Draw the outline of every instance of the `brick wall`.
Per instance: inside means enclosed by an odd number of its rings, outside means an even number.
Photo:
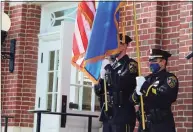
[[[179,127],[177,128],[183,132],[191,132],[193,131],[192,124],[192,109],[193,111],[192,102],[192,71],[193,67],[192,63],[192,59],[191,58],[188,62],[186,59],[183,58],[189,53],[192,52],[192,2],[180,2],[180,27],[179,32],[180,32],[179,36],[180,40],[179,43],[179,58],[178,63],[177,63],[179,67],[178,68],[179,70],[178,75],[180,79],[180,91],[178,101],[178,107],[174,107],[176,108],[174,109],[178,111],[178,123],[181,123]]]
[[[37,68],[38,42],[38,38],[37,34],[39,33],[40,23],[40,19],[41,9],[39,5],[26,4],[11,6],[9,6],[9,3],[4,4],[3,2],[4,11],[10,16],[11,20],[11,27],[9,31],[8,36],[5,43],[6,45],[5,50],[9,51],[9,43],[12,38],[17,40],[16,44],[16,48],[15,69],[13,73],[9,73],[9,69],[8,67],[9,63],[8,60],[2,60],[1,67],[1,72],[2,70],[1,77],[1,96],[2,110],[2,114],[11,115],[15,117],[9,120],[9,126],[33,127],[33,114],[30,114],[26,111],[34,108],[35,102],[36,77]]]
[[[137,2],[136,5],[137,18],[138,30],[139,43],[140,47],[141,73],[143,75],[148,75],[150,72],[148,66],[148,61],[149,49],[154,47],[163,49],[171,52],[173,56],[169,58],[169,62],[167,67],[168,71],[172,72],[177,75],[180,84],[178,98],[172,107],[175,118],[177,132],[191,132],[192,130],[192,85],[192,60],[186,60],[185,56],[192,51],[192,2]],[[128,55],[136,59],[136,44],[135,40],[134,19],[133,5],[131,2],[127,2],[125,6],[122,7],[121,12],[121,20],[120,24],[125,20],[125,26],[127,34],[132,37],[133,41],[128,48]],[[122,28],[120,25],[120,32],[122,32]]]

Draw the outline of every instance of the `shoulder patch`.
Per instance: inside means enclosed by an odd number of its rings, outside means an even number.
[[[137,73],[137,63],[135,62],[130,62],[128,66],[130,73]]]
[[[171,76],[167,78],[167,84],[172,88],[174,88],[176,86],[177,82],[177,78],[175,76]]]

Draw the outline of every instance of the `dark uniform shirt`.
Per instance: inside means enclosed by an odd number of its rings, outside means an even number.
[[[143,95],[144,105],[145,115],[149,115],[150,113],[151,117],[150,122],[154,124],[155,122],[155,124],[159,122],[159,124],[166,122],[166,120],[170,120],[172,125],[169,125],[173,127],[169,130],[172,132],[173,132],[174,127],[173,129],[174,124],[173,117],[171,110],[171,107],[172,103],[176,101],[178,92],[178,88],[179,86],[177,77],[172,73],[167,72],[165,69],[155,74],[151,74],[144,78],[146,79],[146,80],[142,86],[140,91]],[[137,95],[135,91],[130,98],[133,103],[138,104],[140,101],[140,99],[138,95]],[[163,125],[162,131],[168,132],[167,131]],[[160,131],[162,130],[159,128],[160,130],[156,129],[155,130],[156,132]],[[158,118],[159,116],[159,120]]]
[[[145,105],[146,110],[151,109],[158,108],[162,109],[166,109],[170,108],[172,103],[176,101],[178,92],[178,81],[177,77],[173,74],[168,72],[164,69],[156,74],[150,74],[149,76],[145,77],[146,79],[145,83],[142,86],[141,91],[143,94],[144,101]],[[135,96],[135,97],[136,98],[132,97],[132,101],[135,102],[139,102],[139,97]]]
[[[137,63],[136,61],[130,58],[126,55],[119,60],[119,61],[114,63],[111,67],[110,70],[110,74],[108,71],[107,76],[109,76],[107,80],[107,86],[109,86],[111,87],[110,91],[110,95],[113,101],[111,102],[112,104],[112,115],[109,120],[111,124],[127,124],[132,122],[132,123],[136,121],[135,107],[134,106],[129,100],[129,98],[132,94],[133,93],[136,86],[136,77],[138,76]]]

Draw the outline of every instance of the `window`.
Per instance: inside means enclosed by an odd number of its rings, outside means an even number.
[[[74,8],[71,8],[59,11],[52,12],[50,15],[50,19],[51,25],[52,27],[61,25],[61,22],[65,20],[71,21],[75,21],[76,15],[76,11],[77,7],[72,7]]]
[[[84,111],[90,111],[95,112],[93,111],[98,111],[100,110],[98,98],[96,96],[94,92],[93,84],[83,73],[79,71],[73,66],[72,65],[71,78],[70,96],[70,100],[71,104],[75,104],[73,105],[78,107],[72,107],[71,109],[75,110]]]
[[[48,77],[47,94],[47,110],[49,110],[53,112],[55,112],[57,107],[57,103],[58,87],[58,72],[59,56],[59,50],[55,51],[50,51],[49,54],[49,67],[47,73]]]

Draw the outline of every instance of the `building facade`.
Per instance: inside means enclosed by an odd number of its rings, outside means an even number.
[[[15,2],[1,2],[2,10],[10,16],[11,22],[11,26],[5,43],[2,49],[9,52],[10,39],[16,39],[16,54],[14,72],[10,74],[8,65],[9,61],[2,59],[1,62],[1,114],[14,116],[14,118],[9,120],[8,132],[35,132],[36,122],[36,116],[28,112],[28,110],[39,109],[49,110],[55,112],[61,112],[62,106],[62,95],[67,95],[67,112],[74,113],[83,113],[95,115],[99,115],[99,104],[92,88],[93,84],[80,72],[70,64],[72,43],[72,35],[74,30],[76,11],[78,2]],[[141,69],[142,75],[147,75],[149,72],[148,63],[149,49],[154,47],[163,49],[169,51],[172,55],[169,60],[168,67],[168,71],[175,73],[179,80],[180,87],[177,102],[172,107],[175,118],[177,132],[192,132],[192,60],[186,60],[185,56],[189,54],[192,50],[192,2],[137,2],[136,5],[137,20],[140,49]],[[60,127],[60,116],[52,115],[42,115],[42,132],[80,131],[85,132],[87,127],[87,118],[67,117],[67,123],[65,128]],[[124,21],[126,32],[133,40],[128,49],[128,55],[137,60],[136,55],[136,46],[133,13],[133,6],[131,2],[126,2],[126,5],[121,8],[121,24]],[[101,125],[97,119],[93,119],[92,130],[98,132]],[[77,104],[78,107],[71,108],[68,103]],[[120,33],[122,31],[120,26]]]

